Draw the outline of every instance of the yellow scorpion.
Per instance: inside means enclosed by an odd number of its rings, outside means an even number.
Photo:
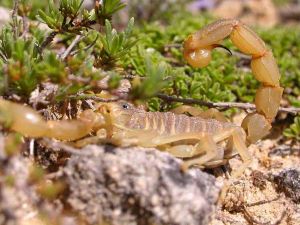
[[[279,71],[271,50],[267,49],[261,38],[248,27],[236,19],[224,19],[213,23],[188,37],[184,44],[184,57],[192,67],[205,67],[211,60],[211,51],[220,45],[221,41],[228,36],[241,52],[252,56],[251,67],[255,78],[262,83],[255,96],[256,112],[246,116],[241,127],[223,120],[221,114],[212,109],[206,112],[201,112],[194,108],[185,106],[175,109],[175,112],[147,112],[126,102],[101,103],[95,110],[84,110],[76,120],[46,121],[33,109],[5,100],[0,100],[1,120],[9,118],[10,129],[19,132],[28,137],[47,137],[70,141],[79,140],[94,132],[95,136],[80,140],[81,144],[90,142],[100,138],[118,146],[130,146],[135,145],[143,147],[154,147],[168,152],[177,157],[184,158],[184,166],[189,167],[193,165],[208,167],[214,167],[226,163],[232,156],[239,154],[243,161],[243,165],[238,173],[242,172],[251,162],[251,156],[247,149],[247,143],[254,143],[268,133],[271,127],[271,123],[277,113],[283,91],[279,84],[280,76]],[[183,112],[189,112],[192,116],[179,113]]]

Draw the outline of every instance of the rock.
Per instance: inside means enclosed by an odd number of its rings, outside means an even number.
[[[271,27],[277,24],[278,20],[278,13],[276,8],[272,0],[249,0],[245,1],[235,0],[225,0],[220,2],[220,4],[213,10],[213,14],[218,17],[223,18],[236,18],[240,20],[248,25],[259,25],[265,27]]]
[[[20,221],[27,215],[31,213],[35,212],[34,205],[39,199],[35,192],[33,187],[28,183],[28,179],[30,172],[30,168],[32,165],[29,159],[24,158],[21,154],[16,154],[10,156],[6,155],[5,148],[5,138],[0,132],[0,176],[1,180],[0,185],[0,224],[20,224]]]
[[[9,21],[11,17],[10,12],[8,9],[1,7],[0,8],[0,16],[1,14],[0,19],[0,29],[1,29],[3,25]]]
[[[90,145],[81,150],[80,155],[73,155],[64,169],[62,179],[66,182],[69,187],[69,193],[66,199],[67,203],[76,211],[83,215],[90,224],[98,224],[101,219],[108,220],[112,224],[116,225],[121,224],[150,224],[195,225],[208,224],[212,212],[218,196],[220,188],[216,185],[214,177],[197,169],[193,169],[183,173],[180,168],[180,161],[168,154],[154,149],[145,149],[137,147],[129,148],[125,149],[119,148]]]
[[[0,7],[0,31],[6,23],[7,25],[11,19],[11,10],[4,7]],[[45,24],[41,23],[38,21],[29,21],[34,25],[35,25],[40,29],[43,31],[48,32],[50,31],[49,27]],[[21,19],[21,17],[17,17],[20,19]]]
[[[300,203],[300,169],[291,168],[281,171],[278,175],[274,175],[273,174],[272,179],[276,185],[276,189],[280,192],[284,192],[286,196],[290,197],[295,203]]]

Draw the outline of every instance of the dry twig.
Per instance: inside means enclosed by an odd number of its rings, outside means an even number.
[[[14,5],[12,13],[12,17],[13,25],[12,27],[14,35],[14,39],[17,39],[18,35],[17,26],[18,28],[18,17],[17,19],[18,14],[19,0],[14,0]]]
[[[85,51],[87,51],[95,45],[99,37],[98,34],[94,41],[83,49],[83,51],[87,52]],[[69,55],[73,56],[77,54],[80,50],[78,49],[75,50],[69,53]]]
[[[92,100],[100,102],[114,102],[122,99],[119,97],[108,98],[104,98],[93,95],[84,94],[80,94],[78,95],[72,95],[67,98],[79,100]]]
[[[81,41],[83,37],[80,35],[76,35],[75,39],[74,39],[70,45],[64,52],[61,56],[60,58],[62,59],[60,60],[64,60],[71,52],[74,47]]]
[[[59,32],[55,31],[54,31],[50,33],[42,43],[40,47],[39,48],[39,49],[40,55],[46,47],[52,42],[55,37]]]
[[[163,94],[157,94],[157,97],[167,102],[178,102],[186,104],[195,104],[203,106],[206,106],[210,108],[220,108],[225,109],[234,108],[238,108],[246,110],[255,110],[256,108],[257,107],[253,104],[249,103],[227,102],[216,102],[218,103],[208,101],[204,101],[199,99],[185,98],[181,98],[167,95]],[[295,115],[299,114],[300,112],[300,108],[293,107],[289,107],[285,108],[284,107],[280,107],[278,111],[281,112],[289,113]]]

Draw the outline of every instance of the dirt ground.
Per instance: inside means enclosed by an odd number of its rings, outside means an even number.
[[[253,154],[254,159],[250,167],[242,177],[238,179],[229,187],[224,200],[219,204],[213,220],[210,225],[233,224],[268,224],[293,225],[300,224],[300,201],[299,197],[300,189],[300,181],[299,177],[300,171],[300,147],[298,143],[293,146],[287,145],[277,145],[273,140],[265,140],[249,147],[249,151]],[[232,170],[238,169],[240,161],[234,158],[230,161],[230,166]],[[291,183],[287,182],[288,176],[293,176],[295,173],[297,178],[293,177]],[[223,177],[218,177],[220,182],[224,181]],[[283,179],[286,182],[282,183]]]

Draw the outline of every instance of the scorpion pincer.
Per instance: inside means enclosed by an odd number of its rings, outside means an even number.
[[[240,175],[251,162],[251,156],[247,149],[247,144],[253,143],[265,136],[271,128],[271,123],[278,111],[283,90],[279,83],[280,77],[279,71],[271,50],[267,49],[261,38],[248,27],[237,20],[232,19],[220,20],[205,27],[187,38],[184,44],[184,57],[192,67],[203,67],[208,65],[211,60],[211,51],[215,48],[221,46],[220,42],[228,36],[240,51],[251,56],[251,67],[255,78],[262,83],[255,96],[256,112],[247,115],[240,126],[227,122],[219,112],[213,109],[205,112],[201,112],[195,108],[186,106],[179,107],[172,112],[149,112],[135,107],[131,104],[126,102],[120,102],[100,103],[95,111],[85,110],[76,120],[46,121],[33,109],[5,100],[0,100],[0,122],[8,124],[11,129],[30,137],[47,137],[70,141],[78,140],[92,133],[97,135],[78,141],[82,144],[87,144],[98,139],[102,139],[119,146],[130,146],[135,145],[143,147],[154,147],[168,152],[177,157],[184,158],[184,167],[189,167],[195,165],[207,167],[214,167],[224,164],[234,155],[239,154],[243,161],[243,165],[234,175]],[[194,116],[187,116],[182,112],[186,112]]]

